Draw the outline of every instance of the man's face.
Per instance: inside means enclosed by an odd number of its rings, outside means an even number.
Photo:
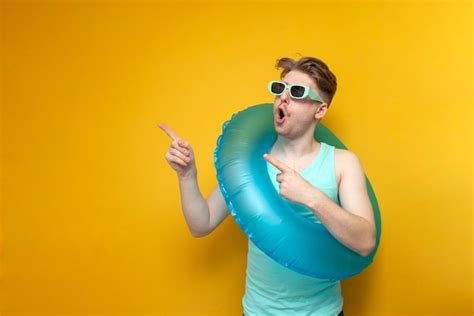
[[[289,96],[288,90],[285,90],[282,95],[276,96],[273,103],[274,117],[274,124],[276,132],[280,135],[292,139],[296,138],[302,135],[323,116],[328,106],[312,100],[308,98],[304,99],[294,99]],[[314,91],[321,95],[319,90],[311,77],[303,72],[296,70],[292,70],[283,77],[282,81],[288,84],[302,84],[307,86]]]

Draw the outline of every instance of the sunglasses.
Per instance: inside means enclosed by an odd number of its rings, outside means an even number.
[[[324,103],[324,101],[319,94],[315,92],[308,87],[304,85],[300,84],[288,84],[284,82],[280,81],[269,81],[268,88],[269,92],[275,95],[282,95],[288,87],[290,97],[294,99],[303,99],[307,97],[315,101],[320,101],[318,102]]]

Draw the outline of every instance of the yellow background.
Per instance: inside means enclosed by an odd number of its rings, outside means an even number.
[[[205,197],[216,184],[212,153],[223,122],[247,106],[273,100],[266,90],[267,82],[280,76],[273,63],[280,57],[316,56],[326,61],[338,78],[338,91],[324,122],[360,159],[377,195],[382,217],[382,239],[374,264],[361,274],[342,283],[346,314],[351,315],[469,315],[473,314],[472,173],[472,34],[472,2],[294,2],[142,2],[85,1],[70,2],[10,1],[2,2],[2,149],[2,229],[0,293],[2,315],[30,314],[87,315],[240,315],[244,285],[247,239],[230,217],[208,238],[192,239],[182,215],[176,176],[163,157],[171,141],[156,125],[162,121],[191,143],[196,155],[200,187]]]

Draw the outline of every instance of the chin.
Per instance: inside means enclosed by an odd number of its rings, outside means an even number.
[[[285,136],[286,138],[289,134],[289,131],[286,129],[279,126],[275,124],[274,123],[274,128],[276,133],[280,136]]]

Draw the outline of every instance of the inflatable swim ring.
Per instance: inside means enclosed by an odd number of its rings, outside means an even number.
[[[370,183],[366,177],[368,193],[373,207],[377,231],[376,245],[372,253],[366,257],[360,255],[345,246],[332,236],[323,224],[313,222],[292,211],[272,185],[267,169],[263,154],[269,152],[277,137],[273,123],[273,113],[272,104],[263,104],[250,107],[233,115],[231,119],[223,124],[222,133],[218,138],[214,158],[219,186],[229,210],[240,227],[258,248],[285,267],[308,276],[325,279],[344,279],[359,273],[371,263],[380,242],[381,222],[377,201]],[[342,149],[347,148],[326,128],[320,122],[315,130],[315,139]]]

